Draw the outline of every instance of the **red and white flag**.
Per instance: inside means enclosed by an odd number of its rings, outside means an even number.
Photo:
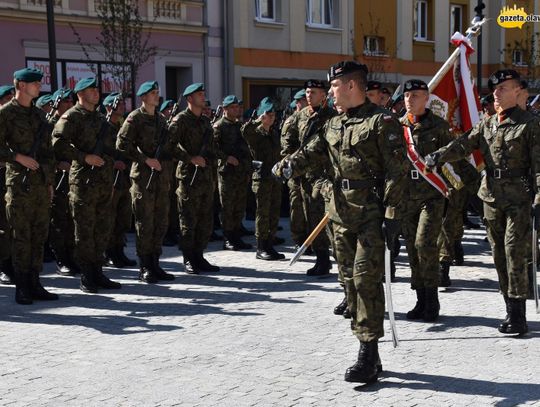
[[[430,92],[429,108],[436,114],[446,119],[450,125],[451,130],[456,134],[461,134],[469,130],[480,121],[480,113],[481,107],[470,69],[469,56],[474,50],[469,39],[457,31],[451,38],[453,44],[460,50],[454,53],[428,85]],[[470,160],[479,172],[484,168],[484,161],[480,151],[474,151]]]

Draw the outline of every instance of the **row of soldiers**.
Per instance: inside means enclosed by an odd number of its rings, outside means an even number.
[[[328,118],[309,140],[273,167],[273,174],[290,182],[299,177],[322,170],[324,181],[320,189],[329,218],[329,234],[350,313],[352,330],[360,342],[357,360],[345,373],[345,381],[369,383],[375,381],[382,370],[377,341],[383,336],[384,298],[382,283],[385,250],[395,250],[396,238],[401,232],[405,239],[411,271],[411,287],[416,293],[417,303],[407,314],[407,319],[431,322],[439,317],[438,287],[441,282],[441,236],[448,240],[444,246],[451,250],[453,237],[441,232],[456,194],[465,188],[476,191],[483,202],[483,214],[507,314],[498,327],[500,333],[522,335],[527,332],[525,303],[529,293],[527,268],[531,257],[531,205],[535,220],[540,218],[540,120],[518,105],[523,92],[518,72],[511,70],[499,70],[489,77],[496,114],[486,117],[470,131],[455,139],[447,122],[428,109],[429,89],[425,82],[413,79],[405,82],[403,100],[406,113],[400,118],[369,100],[366,92],[368,67],[353,61],[343,61],[329,68],[328,79],[338,113]],[[478,189],[477,176],[467,180],[466,172],[476,171],[467,160],[474,151],[480,151],[486,164]]]

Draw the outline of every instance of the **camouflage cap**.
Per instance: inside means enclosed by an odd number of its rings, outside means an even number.
[[[275,110],[275,106],[273,102],[269,97],[264,97],[266,98],[262,99],[257,109],[257,115],[261,116],[265,113],[274,112]]]
[[[170,108],[172,108],[175,103],[175,101],[170,99],[166,100],[161,104],[159,111],[162,112],[167,109]]]
[[[321,80],[314,79],[310,79],[304,83],[304,87],[305,89],[310,88],[314,88],[325,89],[325,91],[328,87],[326,82]]]
[[[342,61],[330,67],[327,76],[327,80],[330,82],[335,79],[340,77],[351,73],[360,71],[367,75],[368,73],[368,69],[366,65],[357,62],[348,60],[350,61]]]
[[[154,90],[158,90],[159,89],[159,85],[157,81],[148,81],[141,84],[136,94],[136,95],[140,97],[149,92]]]
[[[238,99],[235,95],[228,95],[223,99],[222,104],[223,107],[226,107],[232,104],[239,104],[239,100]]]
[[[103,101],[102,105],[105,106],[111,106],[114,104],[114,100],[119,96],[120,96],[120,93],[116,92],[112,92],[114,93],[110,93],[108,96],[107,95]]]
[[[492,92],[496,86],[508,80],[515,80],[520,81],[520,76],[518,72],[514,70],[510,69],[506,69],[502,70],[499,70],[495,72],[489,77],[488,82],[488,87]]]
[[[52,103],[53,99],[51,94],[46,94],[39,97],[36,102],[36,106],[39,108],[41,108],[46,105]]]
[[[380,90],[382,89],[382,85],[381,82],[375,81],[368,81],[366,89],[366,91],[376,90]]]
[[[186,87],[183,93],[183,96],[186,97],[196,92],[205,90],[204,84],[202,83],[194,83]]]
[[[428,87],[426,83],[424,81],[416,79],[411,79],[407,81],[406,81],[404,85],[404,92],[406,92],[418,90],[423,90],[428,91]]]
[[[2,98],[7,95],[9,94],[13,94],[15,89],[14,86],[10,85],[2,85],[4,86],[0,86],[0,98]]]
[[[77,93],[86,89],[91,88],[97,88],[98,86],[97,81],[95,77],[88,77],[90,78],[85,78],[78,81],[74,88],[74,93]]]
[[[44,75],[42,71],[37,69],[31,68],[26,68],[19,70],[15,71],[13,75],[14,79],[23,82],[32,82],[41,81]]]

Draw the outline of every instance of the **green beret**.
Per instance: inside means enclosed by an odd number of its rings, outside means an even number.
[[[269,97],[265,97],[260,103],[257,109],[257,115],[260,116],[264,114],[265,113],[274,112],[275,110],[275,106],[271,99]]]
[[[404,85],[404,92],[412,91],[417,90],[423,90],[428,91],[428,87],[426,83],[424,81],[416,79],[413,79],[406,81]]]
[[[296,109],[296,103],[298,103],[294,100],[290,103],[289,107],[294,110]]]
[[[10,85],[3,85],[5,86],[0,86],[0,98],[2,98],[7,95],[9,94],[13,94],[15,89],[14,86]]]
[[[295,100],[299,100],[306,97],[306,94],[305,89],[302,89],[295,94],[293,98]]]
[[[41,80],[43,76],[44,75],[42,71],[37,69],[31,68],[26,68],[19,70],[15,71],[13,75],[14,79],[23,82],[32,82],[41,81]]]
[[[141,84],[136,94],[138,97],[142,96],[150,91],[159,89],[159,85],[157,81],[148,81]]]
[[[239,100],[238,99],[235,95],[228,95],[223,99],[222,104],[223,107],[226,107],[232,104],[239,104]]]
[[[495,87],[499,84],[508,80],[514,79],[520,81],[520,76],[518,72],[514,70],[510,69],[505,69],[503,70],[499,70],[494,73],[489,77],[488,82],[488,86],[491,91],[493,91]]]
[[[368,69],[366,65],[359,63],[355,61],[342,61],[332,66],[331,66],[327,75],[327,80],[330,82],[335,79],[348,74],[355,72],[363,72],[366,76],[368,73]]]
[[[105,106],[112,106],[114,102],[114,100],[121,94],[117,92],[112,92],[114,93],[110,93],[103,101],[102,105]]]
[[[175,104],[175,101],[170,99],[169,100],[165,100],[161,105],[159,111],[162,112],[167,109],[171,107]]]
[[[186,97],[196,92],[205,90],[204,84],[202,83],[194,83],[186,87],[183,93],[183,96]]]
[[[36,107],[41,108],[46,105],[51,103],[53,101],[52,96],[51,94],[45,94],[37,99],[36,103]]]
[[[85,78],[78,81],[74,88],[74,93],[77,93],[84,90],[88,88],[96,88],[98,87],[96,78],[95,77],[91,77],[89,78]]]
[[[52,99],[54,102],[61,94],[62,96],[62,100],[64,100],[69,99],[73,97],[73,92],[71,89],[67,88],[63,88],[59,89],[53,94]]]

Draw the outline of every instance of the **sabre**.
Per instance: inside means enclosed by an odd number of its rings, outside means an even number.
[[[302,255],[307,249],[319,234],[324,227],[325,227],[329,220],[329,215],[330,214],[326,213],[319,223],[297,251],[290,261],[289,266],[293,265]]]
[[[394,348],[398,346],[399,342],[395,320],[395,316],[393,308],[392,296],[391,285],[391,254],[389,249],[385,246],[385,283],[386,299],[389,318],[392,336],[392,340]]]
[[[536,310],[536,313],[540,313],[539,296],[538,284],[537,279],[537,228],[539,225],[540,221],[537,217],[533,215],[532,230],[532,280]]]

